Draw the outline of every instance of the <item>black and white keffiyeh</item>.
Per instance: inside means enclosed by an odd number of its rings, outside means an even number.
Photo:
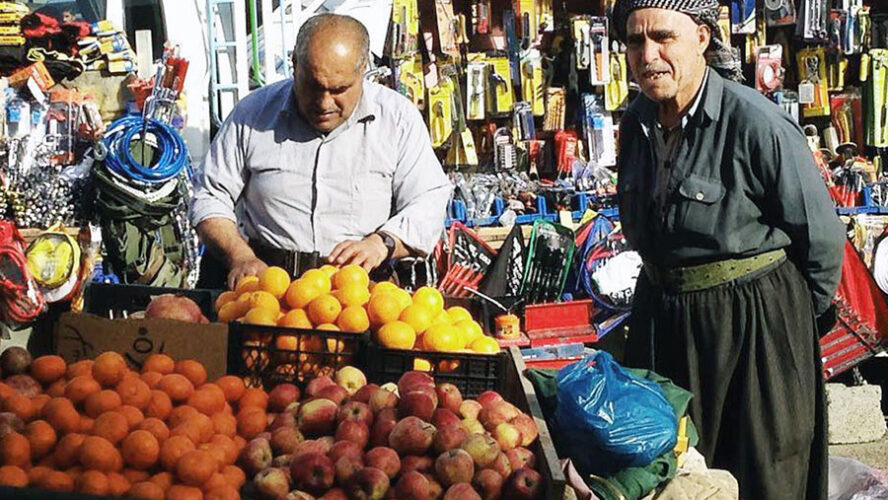
[[[635,10],[643,8],[658,8],[678,11],[690,16],[699,24],[704,24],[710,28],[711,34],[711,41],[706,53],[707,64],[724,77],[736,81],[742,81],[743,79],[739,55],[729,47],[721,37],[721,33],[718,27],[719,9],[718,0],[617,0],[613,13],[613,19],[614,25],[621,40],[625,42],[626,38],[626,26],[629,14]]]

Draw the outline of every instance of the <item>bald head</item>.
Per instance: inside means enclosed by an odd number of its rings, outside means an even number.
[[[294,63],[299,60],[310,62],[313,56],[342,58],[346,63],[350,59],[354,61],[355,71],[362,71],[368,62],[369,52],[369,35],[364,25],[351,16],[326,13],[310,17],[302,26],[299,31],[293,53]]]

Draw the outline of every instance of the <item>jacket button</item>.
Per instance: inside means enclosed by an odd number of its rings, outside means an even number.
[[[696,200],[701,201],[703,201],[705,197],[704,193],[702,192],[698,192],[695,196]]]

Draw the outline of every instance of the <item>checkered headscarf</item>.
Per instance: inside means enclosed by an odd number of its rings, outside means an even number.
[[[718,0],[617,0],[613,13],[613,22],[620,39],[625,42],[627,35],[626,31],[628,16],[632,11],[643,8],[657,8],[674,10],[690,16],[697,24],[704,24],[710,28],[711,34],[711,41],[706,53],[707,64],[717,71],[724,77],[736,81],[742,81],[743,79],[739,56],[722,39],[718,25],[719,11],[719,5]]]

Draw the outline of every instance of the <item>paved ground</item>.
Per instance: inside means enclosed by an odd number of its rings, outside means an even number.
[[[833,445],[829,447],[830,456],[838,456],[856,459],[872,467],[884,470],[888,470],[888,432],[881,440],[870,443],[838,445]]]

